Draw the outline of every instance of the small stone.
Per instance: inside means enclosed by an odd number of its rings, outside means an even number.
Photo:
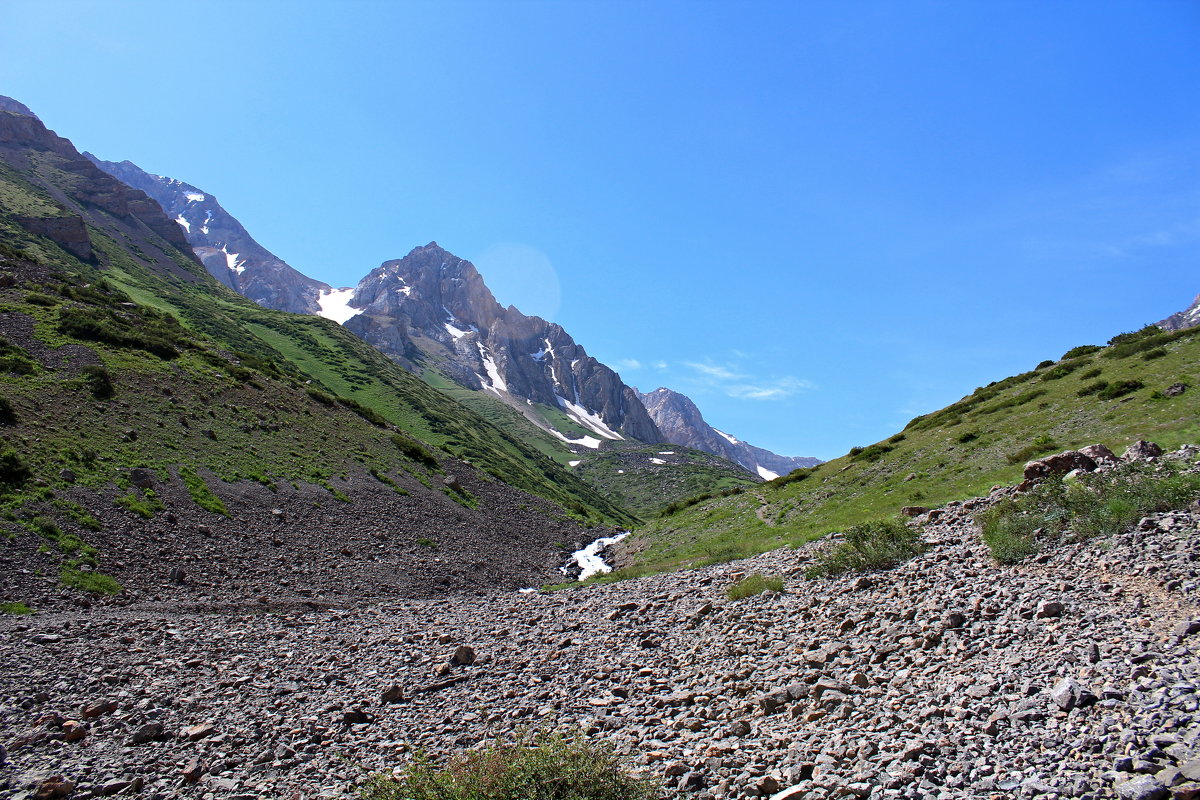
[[[1038,606],[1035,616],[1038,618],[1054,618],[1061,617],[1065,609],[1064,605],[1060,602],[1056,601],[1042,601]]]
[[[193,742],[210,735],[215,731],[215,725],[208,723],[204,723],[188,727],[184,732],[184,737],[189,741]]]
[[[129,740],[129,744],[133,745],[144,744],[164,738],[164,727],[162,722],[150,722],[139,727],[132,735]]]
[[[462,666],[471,665],[475,663],[476,657],[475,651],[470,647],[466,645],[459,645],[450,658],[450,663]]]
[[[1129,447],[1121,458],[1126,461],[1143,460],[1151,458],[1155,458],[1162,455],[1163,451],[1157,444],[1143,440],[1138,440]]]
[[[113,700],[100,700],[84,705],[80,712],[83,719],[93,719],[114,712],[118,707],[118,703]]]
[[[185,766],[181,772],[183,778],[186,783],[192,784],[199,781],[204,772],[204,768],[201,762],[197,758],[192,758]]]
[[[374,716],[362,709],[354,709],[352,710],[343,712],[342,719],[343,723],[347,725],[364,724],[374,722]]]
[[[404,701],[404,693],[402,687],[397,684],[392,684],[384,689],[381,694],[381,700],[385,703],[395,703]]]
[[[60,775],[55,775],[44,780],[38,787],[34,796],[35,800],[55,800],[68,797],[74,790],[74,784]]]

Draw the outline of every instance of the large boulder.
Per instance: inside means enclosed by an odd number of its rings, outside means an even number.
[[[1161,456],[1163,452],[1160,446],[1154,443],[1143,440],[1138,440],[1129,447],[1125,452],[1122,457],[1124,461],[1147,460],[1145,459]]]
[[[1077,469],[1086,472],[1096,471],[1097,463],[1093,458],[1080,451],[1071,450],[1029,462],[1024,466],[1024,477],[1028,480],[1035,480],[1058,475],[1063,475]]]

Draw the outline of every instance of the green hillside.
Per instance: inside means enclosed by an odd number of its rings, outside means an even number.
[[[994,383],[937,412],[914,419],[898,434],[811,469],[799,470],[763,485],[759,490],[704,501],[649,523],[628,540],[638,549],[635,566],[626,572],[653,571],[732,559],[788,544],[801,543],[853,524],[898,513],[901,506],[934,506],[987,493],[993,485],[1020,482],[1023,464],[1036,456],[1100,442],[1118,452],[1141,437],[1169,447],[1200,440],[1200,328],[1169,334],[1152,328],[1114,338],[1112,346],[1074,348],[1061,360]],[[1165,391],[1179,382],[1190,387],[1179,395]]]
[[[51,348],[87,341],[119,388],[191,379],[197,394],[211,396],[213,422],[190,426],[212,431],[224,414],[230,424],[256,424],[246,411],[245,385],[256,384],[270,394],[284,385],[312,390],[309,402],[342,414],[355,412],[368,420],[400,428],[405,434],[467,461],[499,480],[557,503],[576,517],[599,523],[631,524],[632,517],[528,443],[495,427],[404,370],[332,321],[267,310],[221,286],[184,252],[131,215],[124,216],[88,202],[98,192],[96,177],[84,192],[68,158],[57,153],[28,149],[0,151],[0,243],[11,257],[6,263],[16,282],[4,292],[2,311],[35,319],[34,339]],[[291,408],[305,419],[284,416],[268,424],[317,441],[260,445],[257,449],[214,447],[210,437],[188,439],[177,451],[178,463],[192,460],[225,477],[259,474],[270,478],[302,475],[301,463],[320,473],[344,468],[359,446],[345,437],[322,447],[319,432],[304,429],[318,413]],[[86,223],[93,255],[90,262],[78,258],[53,239],[29,233],[21,212],[33,209],[43,217],[81,217]],[[93,425],[119,420],[158,427],[174,412],[168,399],[146,405],[129,403],[129,409],[97,409]],[[38,382],[58,379],[35,373],[4,378],[5,389],[22,411],[55,388]],[[61,458],[48,451],[45,437],[29,454],[49,472]],[[142,334],[165,343],[176,354],[164,359],[151,348],[128,344]],[[172,454],[138,452],[137,459],[166,464]],[[104,288],[93,292],[79,287],[102,284]],[[111,329],[111,335],[95,333],[97,328]],[[129,459],[144,444],[133,444]]]

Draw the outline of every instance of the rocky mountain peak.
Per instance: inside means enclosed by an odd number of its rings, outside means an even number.
[[[7,111],[40,120],[28,107],[16,100],[6,96],[0,95],[0,110]]]
[[[788,457],[751,445],[713,427],[705,421],[699,409],[689,397],[664,387],[638,396],[668,442],[719,455],[740,465],[748,471],[765,479],[769,479],[786,474],[798,468],[812,466],[821,463],[819,459],[808,457]]]
[[[1157,326],[1169,331],[1175,331],[1200,325],[1200,295],[1197,295],[1190,306],[1186,309],[1176,313],[1157,323]]]

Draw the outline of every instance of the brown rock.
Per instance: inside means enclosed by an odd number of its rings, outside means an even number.
[[[1062,475],[1077,469],[1087,472],[1093,472],[1097,467],[1096,461],[1079,451],[1065,451],[1065,452],[1029,462],[1025,465],[1023,476],[1030,481],[1057,475]]]
[[[1163,452],[1161,448],[1157,444],[1143,440],[1136,440],[1125,452],[1122,457],[1124,461],[1144,460],[1150,458],[1161,456]]]
[[[74,784],[60,775],[56,775],[47,779],[40,784],[34,796],[35,800],[55,800],[58,798],[67,798],[74,790]]]

